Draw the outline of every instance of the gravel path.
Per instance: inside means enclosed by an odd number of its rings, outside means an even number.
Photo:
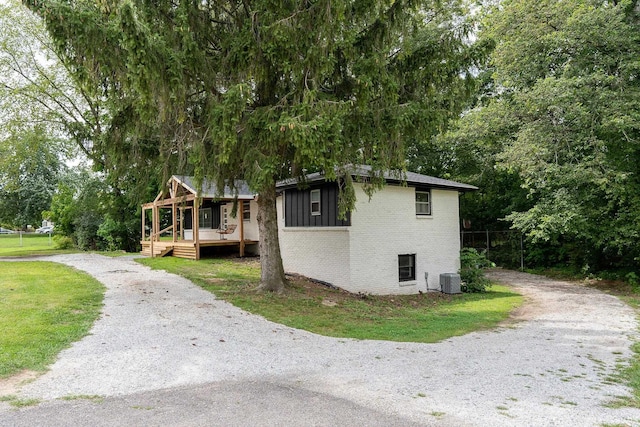
[[[328,338],[276,324],[227,304],[183,278],[161,271],[154,271],[128,258],[108,258],[94,253],[41,257],[86,271],[106,285],[103,313],[88,336],[65,351],[47,373],[21,389],[20,396],[49,400],[66,396],[93,395],[124,397],[136,393],[210,384],[263,382],[292,387],[346,401],[392,416],[401,416],[419,424],[453,426],[592,426],[607,424],[640,425],[640,409],[613,409],[603,406],[615,396],[629,394],[626,388],[607,379],[617,364],[631,357],[630,346],[638,328],[634,312],[614,297],[581,286],[516,272],[494,270],[490,277],[511,285],[528,298],[528,304],[516,314],[520,321],[489,331],[473,333],[434,344],[399,343]],[[0,403],[0,423],[9,410]]]

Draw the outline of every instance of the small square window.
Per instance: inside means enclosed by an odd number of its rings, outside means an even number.
[[[405,255],[398,255],[399,277],[399,282],[415,280],[416,276],[415,265],[415,254],[407,254]]]
[[[311,215],[320,215],[321,213],[321,196],[320,189],[315,189],[317,190],[311,190],[310,194],[311,208]]]
[[[416,215],[431,215],[431,199],[430,195],[431,195],[430,191],[417,191],[416,189],[415,195]]]
[[[247,222],[250,221],[251,217],[250,206],[250,202],[248,201],[243,201],[242,213],[243,221]]]

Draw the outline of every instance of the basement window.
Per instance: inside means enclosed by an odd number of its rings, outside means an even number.
[[[399,277],[400,282],[415,280],[416,279],[415,258],[415,254],[406,254],[402,255],[398,255]]]

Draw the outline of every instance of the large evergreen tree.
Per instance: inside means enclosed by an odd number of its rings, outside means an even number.
[[[275,205],[277,180],[313,170],[325,170],[328,179],[340,179],[339,167],[349,163],[366,163],[373,166],[372,183],[376,185],[379,170],[404,167],[404,142],[434,133],[458,112],[469,89],[469,72],[476,52],[466,42],[467,27],[459,1],[373,0],[254,0],[154,1],[136,0],[108,1],[30,0],[26,3],[44,19],[61,55],[82,84],[100,88],[112,109],[113,119],[102,147],[119,158],[121,168],[148,168],[161,163],[175,171],[194,171],[197,177],[212,179],[221,187],[244,178],[258,194],[262,289],[281,290],[285,281],[279,249]],[[342,193],[342,206],[349,207],[354,195],[347,178]]]

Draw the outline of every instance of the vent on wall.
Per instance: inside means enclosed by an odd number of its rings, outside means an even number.
[[[461,293],[461,279],[459,274],[455,273],[441,273],[440,276],[440,286],[443,293],[454,294]]]

